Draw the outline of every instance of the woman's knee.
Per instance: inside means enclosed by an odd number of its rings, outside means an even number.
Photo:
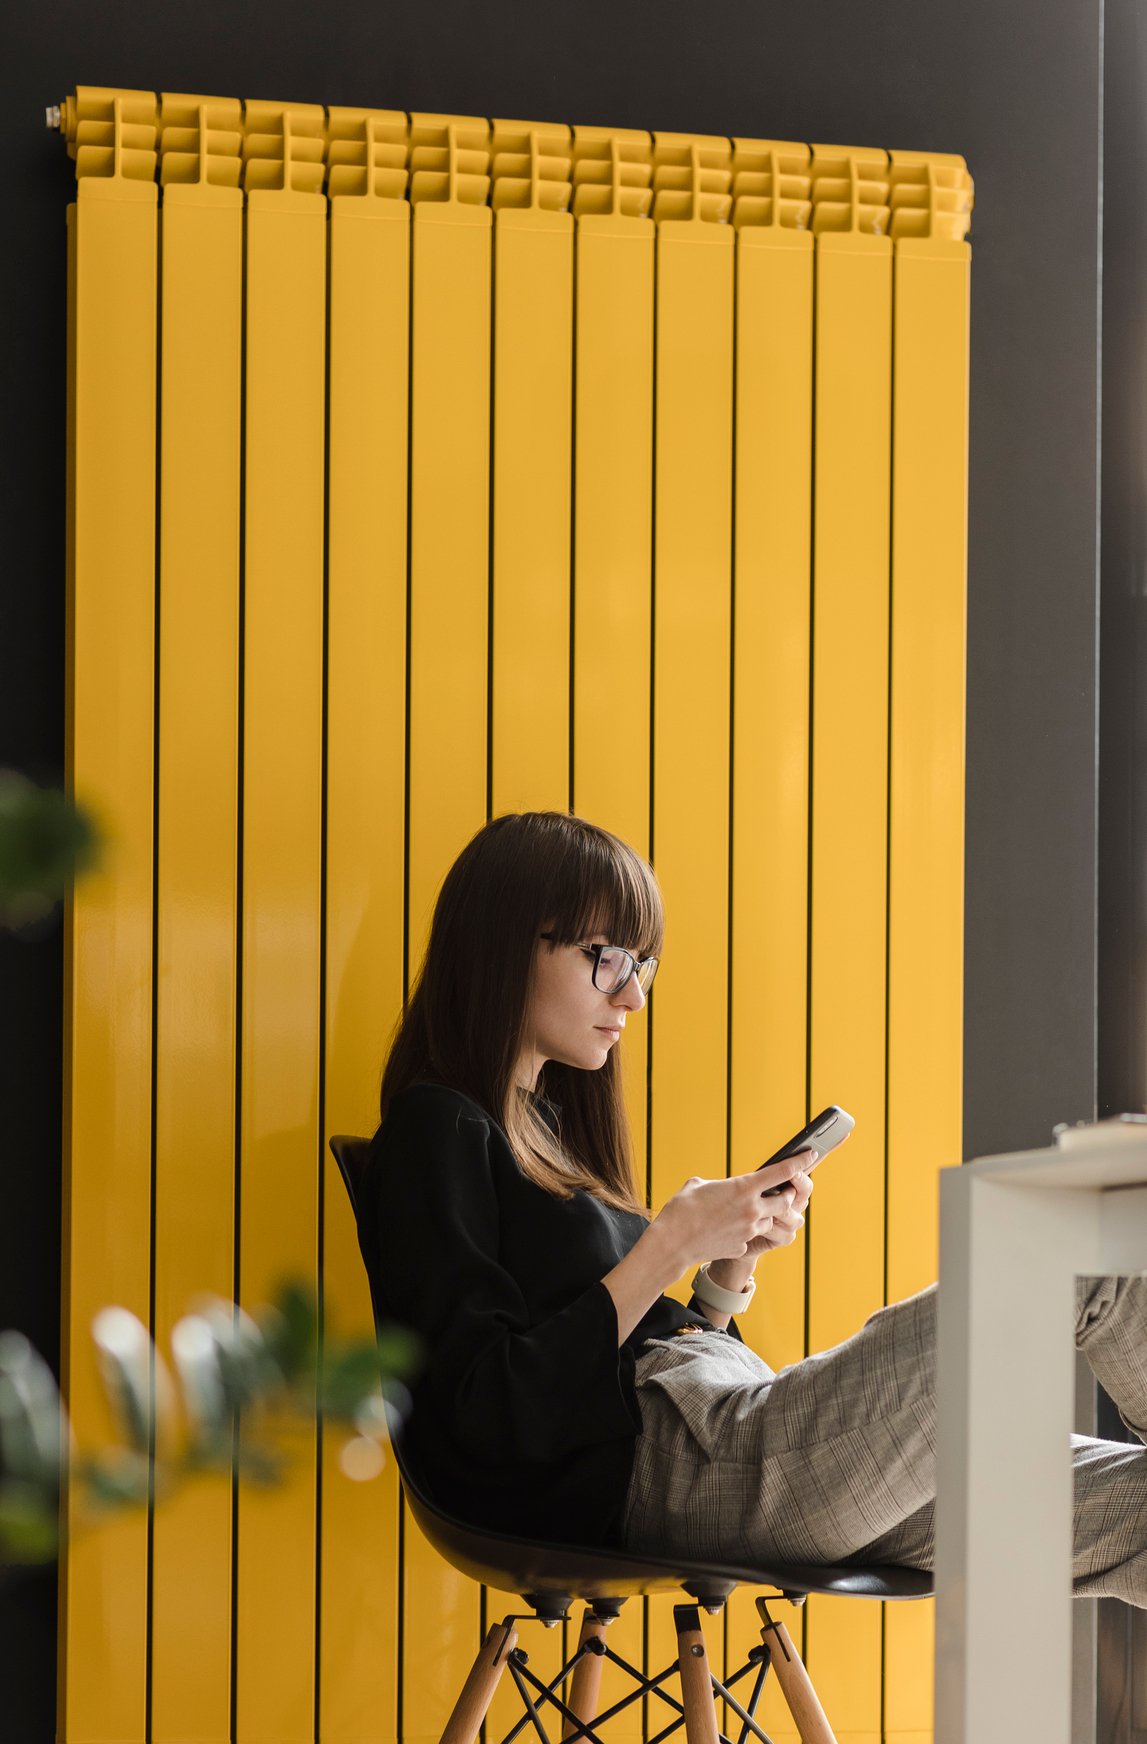
[[[865,1321],[866,1328],[886,1318],[892,1320],[901,1317],[914,1321],[925,1335],[929,1327],[934,1332],[938,1292],[938,1284],[932,1283],[920,1291],[879,1308]]]

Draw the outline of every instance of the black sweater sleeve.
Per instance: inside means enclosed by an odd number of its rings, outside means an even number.
[[[465,1440],[468,1455],[487,1462],[552,1460],[638,1433],[641,1415],[623,1377],[615,1305],[603,1282],[580,1280],[576,1292],[544,1314],[532,1313],[519,1284],[500,1258],[505,1194],[522,1188],[507,1176],[501,1150],[475,1106],[451,1092],[428,1089],[397,1099],[372,1151],[365,1190],[366,1242],[377,1254],[377,1292],[382,1312],[414,1329],[432,1356],[415,1393],[419,1412],[429,1411],[439,1426]]]

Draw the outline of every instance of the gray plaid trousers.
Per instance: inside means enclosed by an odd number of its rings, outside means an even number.
[[[775,1374],[745,1344],[717,1331],[649,1341],[637,1358],[636,1383],[643,1424],[628,1494],[623,1538],[629,1548],[722,1558],[746,1565],[776,1560],[799,1562],[884,1562],[931,1569],[934,1551],[935,1437],[935,1289],[877,1311],[854,1338]],[[1073,1436],[1075,1515],[1074,1589],[1078,1595],[1110,1595],[1147,1608],[1147,1335],[1147,1277],[1078,1279],[1076,1342],[1139,1442],[1126,1444]]]

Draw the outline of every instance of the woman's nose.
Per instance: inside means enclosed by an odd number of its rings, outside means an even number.
[[[620,1005],[627,1009],[636,1011],[641,1009],[646,1004],[646,996],[641,987],[635,973],[629,979],[615,997],[613,1003]]]

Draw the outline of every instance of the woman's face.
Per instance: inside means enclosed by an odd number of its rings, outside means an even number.
[[[552,944],[544,940],[539,943],[534,962],[527,1032],[531,1039],[523,1058],[520,1080],[532,1088],[544,1062],[551,1059],[580,1069],[597,1070],[604,1064],[611,1049],[616,1045],[631,1013],[641,1010],[647,1001],[634,974],[618,992],[604,995],[593,984],[593,959],[577,945]],[[583,943],[623,943],[597,932]]]

